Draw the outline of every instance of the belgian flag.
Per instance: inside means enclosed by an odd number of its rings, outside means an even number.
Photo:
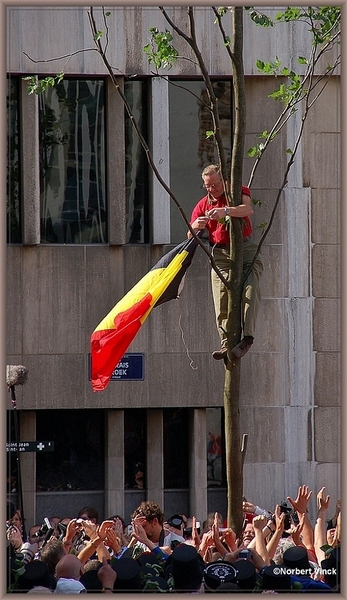
[[[91,375],[92,387],[94,391],[104,390],[107,386],[113,371],[149,314],[154,307],[173,299],[178,298],[183,285],[183,278],[187,269],[190,265],[197,246],[196,238],[190,238],[181,243],[163,256],[155,266],[120,300],[99,324],[91,335]]]

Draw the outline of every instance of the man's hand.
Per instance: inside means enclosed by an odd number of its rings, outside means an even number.
[[[228,528],[226,532],[223,533],[222,537],[227,545],[230,551],[233,551],[237,549],[236,542],[236,533],[230,528]]]
[[[199,552],[204,551],[208,547],[214,545],[214,535],[212,530],[209,530],[202,535],[201,541],[199,547]]]
[[[114,583],[117,577],[117,574],[107,561],[105,557],[102,562],[102,566],[100,568],[97,572],[97,576],[102,585],[103,588],[110,588],[113,590]]]
[[[196,523],[196,518],[194,515],[192,518],[192,539],[194,547],[198,550],[201,540],[197,530]]]
[[[106,520],[101,523],[96,529],[96,535],[102,539],[103,540],[105,540],[109,530],[112,529],[114,524],[112,520]]]
[[[282,534],[284,530],[284,523],[286,514],[285,513],[281,513],[280,506],[276,504],[274,515],[275,515],[275,519],[276,531],[279,532],[280,530],[281,534]]]
[[[262,529],[266,526],[267,520],[266,516],[264,515],[259,515],[255,517],[252,522],[254,527],[255,531],[262,531]]]
[[[328,509],[330,498],[330,494],[325,497],[324,493],[326,488],[322,487],[317,494],[317,505],[318,511],[325,511]]]
[[[296,500],[294,500],[290,497],[287,497],[287,499],[292,505],[295,511],[302,514],[307,512],[307,506],[313,492],[308,490],[308,486],[304,485],[299,487]]]
[[[82,521],[81,525],[85,532],[87,536],[91,539],[92,539],[97,536],[97,525],[91,521],[87,520],[82,520]]]
[[[207,216],[200,216],[191,224],[191,228],[192,227],[194,231],[201,230],[205,229],[207,223],[209,219],[209,217]]]
[[[302,540],[301,536],[303,528],[304,527],[306,518],[307,518],[306,513],[302,514],[301,514],[299,519],[299,523],[298,525],[291,528],[291,536],[296,546],[298,546],[302,544]]]
[[[242,506],[243,513],[254,514],[255,510],[255,506],[253,503],[245,501],[243,501]]]
[[[19,551],[23,543],[23,541],[21,533],[18,527],[14,525],[11,525],[9,530],[7,534],[7,538],[10,542],[13,547],[16,551]]]
[[[136,539],[138,541],[144,544],[151,550],[153,549],[154,544],[150,542],[145,530],[140,522],[136,520],[133,520],[133,535]]]
[[[64,539],[67,543],[71,542],[75,535],[80,532],[81,529],[81,525],[77,523],[77,519],[72,519],[68,522]]]
[[[117,554],[119,553],[121,549],[121,545],[119,541],[120,539],[113,528],[109,528],[106,533],[105,544],[111,548]]]

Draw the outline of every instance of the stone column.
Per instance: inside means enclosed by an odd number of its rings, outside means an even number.
[[[152,95],[151,99],[152,113],[151,119],[152,145],[152,153],[154,163],[161,176],[168,186],[170,185],[169,123],[168,88],[168,83],[165,79],[159,78],[152,78]],[[153,201],[152,212],[153,244],[163,244],[170,243],[170,197],[158,181],[155,175],[151,171],[150,178],[152,185],[152,193]]]
[[[164,510],[164,457],[163,434],[163,415],[162,410],[157,409],[147,411],[147,471],[146,475],[147,489],[147,499],[157,503]]]
[[[21,151],[20,162],[22,174],[21,204],[23,229],[22,236],[24,245],[36,245],[40,243],[40,185],[39,162],[39,122],[38,99],[36,94],[27,95],[27,82],[21,79],[20,97],[21,105],[21,131],[20,135],[21,143]]]
[[[22,483],[23,499],[23,509],[25,520],[25,528],[27,533],[32,525],[36,524],[36,452],[22,452],[20,455],[20,462]],[[21,411],[19,416],[20,426],[20,441],[36,441],[36,411]]]
[[[206,411],[204,407],[200,409],[193,409],[190,422],[190,466],[190,488],[189,492],[190,504],[190,515],[198,516],[207,514],[207,458],[206,435]]]
[[[311,268],[311,192],[310,188],[303,188],[303,163],[302,146],[299,147],[293,166],[289,173],[287,186],[283,193],[283,263],[284,285],[284,302],[283,323],[287,350],[284,354],[285,392],[284,400],[285,488],[286,494],[296,497],[298,485],[306,484],[315,491],[314,468],[312,450],[314,391],[315,357],[313,350],[312,325],[314,301],[310,276]],[[288,147],[293,148],[298,134],[301,122],[301,107],[289,123],[287,133]]]
[[[126,213],[125,190],[125,165],[124,161],[125,149],[124,126],[124,104],[116,88],[111,81],[108,80],[106,101],[107,121],[107,187],[108,207],[109,245],[126,244]],[[123,80],[117,80],[122,90],[123,88]]]
[[[105,512],[106,518],[112,514],[124,514],[124,410],[108,410],[106,418],[106,456],[105,489]]]

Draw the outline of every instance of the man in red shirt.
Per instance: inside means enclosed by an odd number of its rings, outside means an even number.
[[[242,203],[237,206],[228,206],[224,192],[224,188],[219,165],[209,165],[203,170],[202,175],[204,186],[208,193],[197,204],[193,210],[191,218],[191,226],[195,231],[207,229],[209,233],[209,241],[216,264],[226,279],[228,279],[230,267],[230,241],[228,224],[219,221],[227,216],[234,217],[242,219],[244,244],[243,259],[243,276],[247,273],[258,247],[249,240],[252,233],[252,225],[249,217],[253,214],[250,189],[242,185]],[[256,319],[261,298],[259,284],[259,280],[263,270],[262,262],[258,256],[244,284],[242,295],[242,319],[243,337],[241,341],[232,348],[231,352],[235,357],[240,358],[246,354],[253,343]],[[221,349],[212,353],[214,359],[219,360],[227,358],[227,343],[226,332],[228,301],[227,290],[224,284],[212,268],[211,275],[212,291],[215,311],[217,328],[221,339]],[[188,238],[192,234],[188,232]]]

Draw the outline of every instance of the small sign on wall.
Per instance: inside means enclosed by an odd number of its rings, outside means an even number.
[[[112,373],[110,381],[128,380],[129,381],[144,380],[144,353],[126,353],[115,367]],[[89,380],[91,380],[91,356],[89,353]]]

